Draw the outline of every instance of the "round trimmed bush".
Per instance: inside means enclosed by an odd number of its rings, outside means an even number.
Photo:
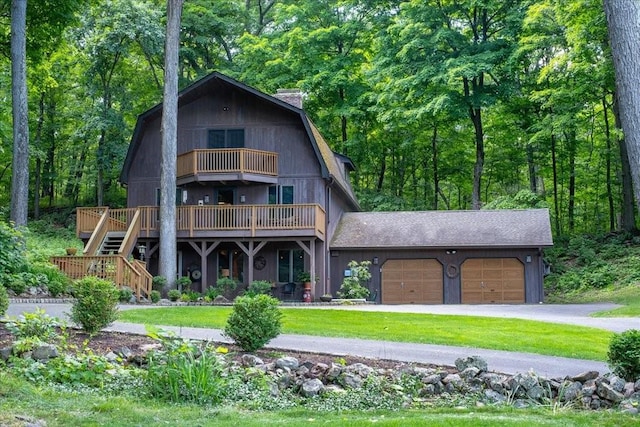
[[[88,276],[77,281],[73,286],[73,294],[76,299],[72,306],[70,318],[74,322],[81,326],[84,330],[90,334],[94,334],[114,322],[117,318],[118,313],[117,306],[120,294],[114,283],[92,276]]]
[[[281,322],[282,314],[278,307],[280,302],[276,299],[267,295],[259,295],[255,296],[244,296],[236,298],[234,303],[232,312],[228,319],[224,330],[224,334],[233,340],[239,346],[246,351],[252,352],[261,348],[271,340],[279,335],[281,331]]]
[[[161,293],[157,290],[152,290],[150,293],[149,297],[152,303],[156,303],[160,301],[161,297]]]
[[[640,379],[640,331],[633,329],[614,335],[610,342],[608,354],[608,362],[614,373],[619,376],[624,378],[628,381],[635,381]]]

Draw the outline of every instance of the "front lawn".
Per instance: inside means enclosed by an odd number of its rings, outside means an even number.
[[[325,336],[459,346],[532,353],[573,358],[604,361],[612,333],[603,329],[527,320],[468,316],[329,310],[312,310],[283,307],[283,333],[319,336]],[[120,321],[159,325],[223,329],[231,311],[230,307],[215,307],[196,306],[192,307],[170,307],[121,311]]]

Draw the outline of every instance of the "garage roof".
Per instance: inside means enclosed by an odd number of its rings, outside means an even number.
[[[358,212],[344,213],[339,223],[331,243],[331,249],[348,248],[415,248],[506,247],[545,247],[553,245],[548,209],[528,209],[522,210],[433,211],[406,212]]]

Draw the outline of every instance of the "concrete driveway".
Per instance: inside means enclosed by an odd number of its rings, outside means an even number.
[[[551,377],[562,377],[592,370],[604,373],[609,371],[606,363],[593,361],[545,356],[533,354],[461,347],[326,337],[291,335],[284,334],[269,342],[268,347],[281,350],[292,350],[343,355],[353,355],[409,362],[430,363],[440,365],[453,365],[457,358],[478,355],[486,359],[490,370],[507,373],[535,371],[540,375]],[[617,307],[611,304],[567,305],[455,305],[424,306],[420,305],[360,305],[350,306],[338,305],[332,306],[312,304],[301,306],[306,309],[327,308],[345,310],[401,312],[486,316],[491,317],[518,318],[590,326],[616,331],[635,328],[640,329],[640,318],[589,318],[590,313]],[[39,304],[17,303],[9,306],[8,315],[15,316],[25,312],[32,312],[39,306],[50,315],[65,318],[70,309],[70,304]],[[166,326],[162,329],[171,330],[187,338],[229,342],[220,330]],[[144,334],[144,325],[116,322],[108,330]],[[150,306],[122,305],[123,310]]]

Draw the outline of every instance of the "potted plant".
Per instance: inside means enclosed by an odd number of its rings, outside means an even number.
[[[69,247],[67,248],[66,249],[66,253],[68,256],[72,256],[76,255],[77,251],[77,248],[75,247]]]
[[[311,290],[311,276],[310,272],[303,271],[298,274],[297,278],[299,282],[303,283],[304,289],[307,290]]]

